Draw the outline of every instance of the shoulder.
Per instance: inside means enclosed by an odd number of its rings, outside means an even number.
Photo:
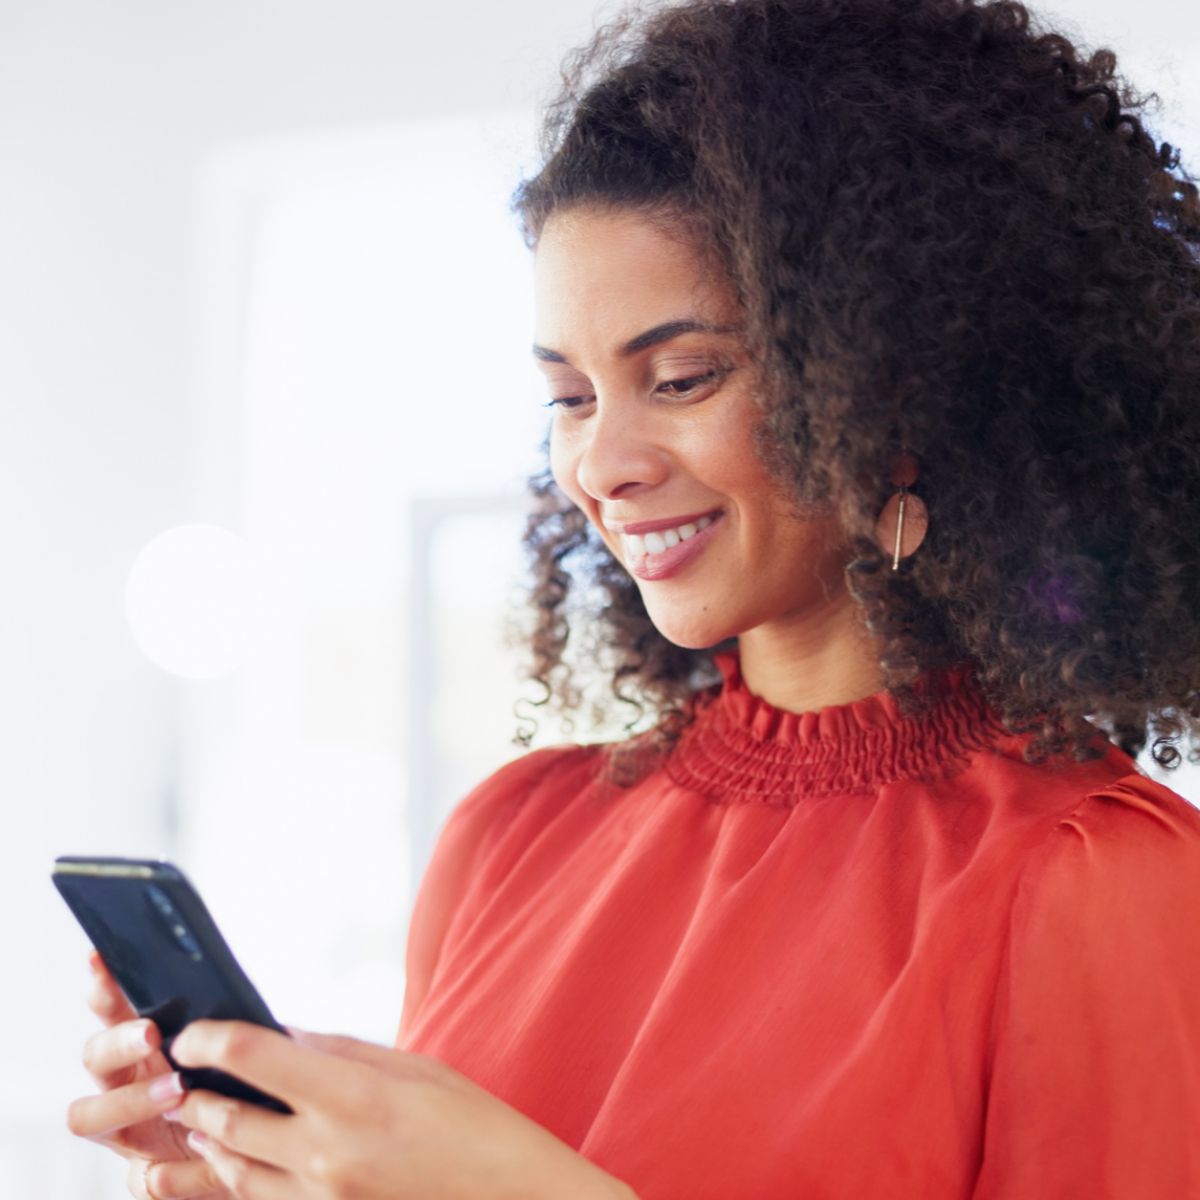
[[[1200,824],[1200,811],[1168,787],[1144,775],[1125,775],[1094,789],[1055,817],[1023,860],[996,991],[987,1055],[987,1108],[984,1156],[974,1197],[1103,1195],[1139,1198],[1193,1195],[1198,1160],[1189,1152],[1200,1115]]]
[[[466,872],[478,867],[480,863],[513,826],[525,823],[533,810],[547,803],[564,803],[585,789],[596,772],[599,747],[563,743],[530,751],[504,764],[481,781],[453,807],[444,822],[435,847],[434,860],[441,871]]]
[[[1142,773],[1132,773],[1088,791],[1070,810],[1059,815],[1046,839],[1046,853],[1086,855],[1099,854],[1112,861],[1112,866],[1134,871],[1160,867],[1173,860],[1190,861],[1200,852],[1200,809],[1166,785]]]
[[[1096,936],[1137,938],[1155,929],[1175,936],[1183,919],[1190,922],[1195,933],[1185,936],[1200,938],[1200,809],[1162,783],[1142,774],[1130,774],[1090,791],[1068,810],[1060,813],[1026,857],[1014,905],[1014,923],[1032,931],[1061,922],[1064,935],[1085,936],[1090,926]]]
[[[530,751],[502,765],[480,782],[457,803],[447,819],[447,825],[476,825],[490,823],[503,812],[517,809],[535,797],[549,792],[555,795],[569,794],[575,786],[584,787],[594,773],[602,746],[562,744]]]
[[[552,778],[560,778],[576,769],[586,768],[592,764],[603,746],[564,743],[527,752],[502,765],[477,785],[462,803],[475,803],[474,797],[483,794],[513,794],[539,785]]]
[[[1115,1063],[1132,1046],[1145,1060],[1111,1068],[1111,1079],[1134,1079],[1153,1058],[1164,1064],[1200,1060],[1200,910],[1200,810],[1166,786],[1142,775],[1130,775],[1094,790],[1063,815],[1027,855],[1012,899],[994,1017],[996,1060],[1009,1075],[1029,1076],[1022,1086],[1030,1095],[1048,1079],[1085,1090],[1099,1063]],[[1199,1090],[1186,1102],[1200,1115]]]

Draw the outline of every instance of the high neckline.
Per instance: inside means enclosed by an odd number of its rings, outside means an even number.
[[[904,779],[934,780],[959,770],[968,754],[1006,735],[1002,724],[979,690],[971,661],[923,672],[912,684],[914,691],[931,699],[929,712],[905,718],[896,699],[885,689],[856,700],[801,713],[782,710],[749,690],[743,678],[737,651],[725,651],[713,655],[723,683],[696,696],[693,715],[665,768],[675,782],[721,803],[756,802],[789,806],[806,797],[874,791],[880,785]]]

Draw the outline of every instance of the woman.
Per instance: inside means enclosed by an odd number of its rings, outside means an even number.
[[[844,1197],[1157,1199],[1200,1195],[1200,813],[1132,761],[1149,738],[1163,767],[1200,714],[1200,200],[1169,146],[1154,147],[1106,50],[1086,58],[1061,35],[1036,33],[1021,5],[960,0],[695,0],[607,28],[574,60],[546,126],[544,167],[515,196],[537,275],[536,355],[553,405],[550,463],[527,539],[535,563],[533,673],[560,710],[583,704],[567,651],[599,663],[641,731],[613,745],[547,747],[507,764],[460,803],[444,827],[411,920],[406,997],[397,1048],[198,1021],[175,1044],[182,1064],[222,1067],[291,1102],[287,1117],[177,1087],[149,1023],[135,1020],[98,964],[92,1004],[107,1024],[84,1053],[101,1091],[72,1105],[70,1127],[128,1156],[134,1195],[165,1197]]]

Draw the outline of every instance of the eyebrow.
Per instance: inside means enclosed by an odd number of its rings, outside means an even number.
[[[693,319],[682,319],[663,323],[637,335],[619,347],[617,352],[619,357],[628,357],[687,333],[731,334],[738,332],[737,327],[711,324]],[[532,350],[534,357],[542,361],[569,364],[568,359],[559,352],[534,344]]]

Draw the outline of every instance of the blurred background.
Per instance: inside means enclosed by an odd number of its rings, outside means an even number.
[[[124,1197],[124,1166],[64,1131],[66,1102],[91,1089],[77,1056],[95,1021],[85,1009],[87,943],[47,880],[53,857],[68,852],[173,858],[185,866],[276,1015],[291,1024],[391,1042],[400,1015],[408,908],[436,834],[455,801],[515,754],[516,657],[501,646],[501,622],[521,575],[522,480],[541,463],[545,391],[531,368],[530,260],[506,206],[513,186],[535,163],[536,109],[553,93],[560,56],[615,10],[586,0],[516,0],[427,6],[374,0],[211,0],[165,4],[143,0],[0,3],[0,543],[6,572],[0,595],[0,786],[9,850],[0,883],[4,989],[0,990],[0,1195],[28,1200]],[[1158,0],[1130,9],[1114,0],[1075,0],[1036,10],[1093,46],[1110,45],[1136,85],[1163,98],[1151,128],[1200,170],[1200,13]],[[1198,803],[1196,767],[1166,781]],[[562,738],[544,727],[534,745]]]

